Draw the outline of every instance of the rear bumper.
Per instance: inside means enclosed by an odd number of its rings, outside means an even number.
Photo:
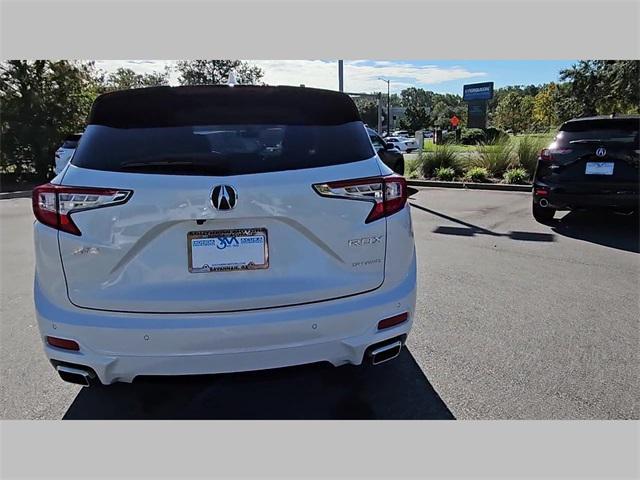
[[[552,186],[545,184],[534,184],[533,188],[533,192],[534,203],[538,204],[541,198],[546,198],[549,203],[549,207],[560,210],[588,208],[605,208],[636,209],[639,207],[640,197],[637,188],[631,189],[625,186],[618,188],[614,186],[605,188],[582,188],[576,187],[572,188],[558,187]],[[536,192],[540,189],[544,189],[547,193],[546,195],[540,195]]]
[[[50,360],[92,368],[101,382],[107,384],[117,381],[130,382],[138,375],[182,375],[249,371],[325,361],[337,366],[346,363],[361,364],[366,348],[370,345],[408,333],[413,321],[416,293],[416,267],[414,254],[412,267],[403,281],[391,288],[382,287],[370,293],[333,301],[308,305],[229,314],[126,314],[82,309],[68,305],[62,306],[46,297],[36,280],[34,291],[38,324],[43,339],[48,336],[75,340],[80,346],[80,351],[72,352],[45,345],[45,351]],[[408,321],[378,332],[377,324],[380,320],[404,312],[409,312]]]

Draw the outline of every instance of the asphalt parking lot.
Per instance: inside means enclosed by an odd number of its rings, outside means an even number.
[[[0,200],[1,280],[1,418],[9,419],[150,418],[264,418],[523,419],[639,419],[639,297],[640,264],[637,217],[570,212],[552,226],[539,225],[530,215],[530,195],[525,193],[430,188],[419,191],[411,200],[419,263],[419,290],[416,320],[407,347],[398,359],[380,366],[363,368],[316,365],[242,374],[143,380],[135,383],[85,389],[62,382],[50,367],[41,349],[32,304],[33,257],[30,200],[24,198]]]

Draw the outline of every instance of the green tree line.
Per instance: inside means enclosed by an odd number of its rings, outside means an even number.
[[[82,130],[91,105],[97,95],[108,91],[170,84],[171,69],[142,75],[124,67],[108,74],[98,69],[93,62],[36,60],[32,61],[15,60],[0,63],[1,140],[0,149],[0,168],[3,183],[10,177],[17,181],[41,181],[51,176],[53,155],[65,136]],[[488,106],[489,125],[515,132],[550,130],[569,118],[595,114],[638,113],[640,104],[640,61],[603,61],[581,61],[560,72],[560,81],[543,85],[513,86],[498,88]],[[406,108],[400,127],[410,130],[435,127],[446,128],[454,114],[460,118],[462,127],[466,125],[467,106],[460,95],[435,93],[424,89],[411,87],[389,97],[382,95],[385,116],[387,104]],[[225,83],[231,71],[235,71],[238,83],[260,84],[264,73],[259,67],[239,60],[193,60],[176,62],[173,68],[181,85]],[[367,97],[355,99],[364,121],[371,126],[377,125],[378,102]]]

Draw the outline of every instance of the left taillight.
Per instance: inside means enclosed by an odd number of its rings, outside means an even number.
[[[316,192],[322,196],[327,197],[372,202],[373,206],[364,223],[370,223],[381,218],[389,216],[401,210],[405,206],[407,199],[407,187],[406,180],[400,174],[382,177],[373,177],[316,184],[312,185]]]
[[[77,212],[123,204],[128,201],[133,192],[129,190],[106,188],[63,186],[51,184],[44,184],[34,188],[32,194],[32,204],[34,215],[38,221],[48,226],[71,234],[80,236],[81,232],[73,221],[71,215]]]

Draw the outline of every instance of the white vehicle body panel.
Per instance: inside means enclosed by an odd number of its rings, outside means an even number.
[[[63,184],[121,188],[135,191],[126,205],[75,213],[73,219],[83,233],[80,237],[60,231],[59,244],[70,300],[79,307],[128,312],[222,312],[298,304],[347,296],[379,288],[384,278],[385,243],[381,241],[362,247],[349,246],[348,240],[385,236],[385,221],[364,224],[372,203],[320,197],[311,187],[315,183],[381,175],[375,159],[330,167],[229,177],[155,175],[97,171],[70,166],[63,178]],[[235,229],[267,228],[270,266],[264,270],[199,273],[195,274],[188,271],[187,236],[188,232]],[[226,211],[215,210],[210,202],[211,188],[222,183],[232,185],[239,194],[236,208]],[[196,220],[206,220],[201,226]]]

